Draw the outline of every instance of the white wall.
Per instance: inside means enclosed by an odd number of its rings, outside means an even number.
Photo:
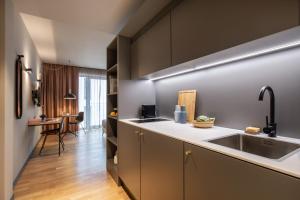
[[[0,198],[4,200],[11,198],[13,187],[13,182],[22,168],[40,137],[39,133],[41,128],[29,128],[27,125],[27,120],[33,117],[39,115],[40,109],[33,105],[31,99],[31,91],[37,86],[35,81],[41,67],[41,61],[31,39],[19,14],[15,10],[14,6],[11,0],[5,0],[5,79],[5,89],[3,94],[5,98],[5,141],[4,145],[5,149],[5,188],[6,196]],[[18,121],[15,116],[15,108],[14,104],[15,100],[15,62],[18,54],[22,54],[25,56],[23,60],[24,65],[33,69],[33,73],[31,76],[25,72],[23,72],[23,117]]]
[[[4,156],[4,96],[5,95],[0,95],[0,161],[1,161],[0,166],[0,199],[4,199],[5,191],[4,164],[3,166]],[[3,91],[4,91],[4,0],[0,0],[0,91]]]

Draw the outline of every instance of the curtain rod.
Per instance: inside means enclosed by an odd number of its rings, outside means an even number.
[[[51,65],[66,66],[73,67],[85,70],[89,70],[104,71],[102,72],[106,73],[106,69],[102,69],[87,67],[83,67],[72,65],[63,64],[59,64],[45,63],[41,64],[44,65]]]

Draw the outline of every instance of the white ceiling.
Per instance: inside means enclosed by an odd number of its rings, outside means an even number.
[[[21,14],[23,20],[31,36],[41,58],[43,62],[63,64],[68,64],[70,59],[70,64],[83,67],[102,68],[106,68],[106,47],[125,25],[129,19],[145,0],[13,0],[17,9]]]

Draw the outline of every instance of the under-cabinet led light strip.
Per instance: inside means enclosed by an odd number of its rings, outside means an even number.
[[[177,72],[153,78],[148,79],[152,81],[167,78],[178,75],[187,73],[193,71],[214,67],[230,63],[259,56],[268,54],[284,50],[297,47],[300,46],[300,41],[298,41],[296,42],[290,43],[281,45],[274,47],[262,50],[257,51],[252,53],[245,54],[245,55],[238,56],[220,61],[204,65],[200,65],[190,69]]]

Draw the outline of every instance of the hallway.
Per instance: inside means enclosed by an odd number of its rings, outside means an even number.
[[[94,130],[85,135],[82,131],[77,138],[71,135],[66,136],[64,140],[66,146],[65,150],[59,158],[57,154],[57,144],[55,136],[50,137],[41,156],[37,155],[41,144],[41,140],[35,151],[21,175],[14,189],[14,196],[16,200],[80,200],[78,199],[87,200],[124,200],[129,199],[121,187],[118,187],[110,176],[106,171],[105,146],[105,137],[102,137],[102,133],[101,130]]]

